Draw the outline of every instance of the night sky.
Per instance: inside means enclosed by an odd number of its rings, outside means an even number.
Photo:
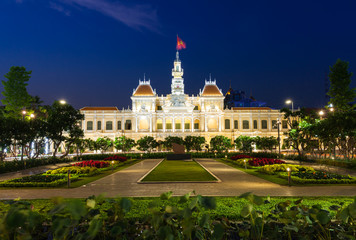
[[[9,71],[10,66],[23,66],[33,71],[28,90],[31,95],[39,95],[46,105],[57,99],[64,99],[77,108],[88,106],[116,106],[120,109],[131,104],[130,97],[139,80],[145,74],[159,95],[170,93],[171,73],[175,56],[176,35],[186,42],[187,48],[180,52],[184,73],[185,93],[197,95],[210,73],[224,93],[229,89],[230,79],[233,88],[242,90],[273,107],[283,107],[287,98],[293,99],[295,107],[322,107],[325,103],[325,75],[338,58],[349,61],[351,71],[356,73],[356,0],[327,1],[323,0],[293,1],[230,1],[182,0],[178,1],[158,0],[147,1],[119,0],[0,0],[0,80]],[[355,75],[352,86],[356,87]],[[4,87],[0,85],[0,92]]]

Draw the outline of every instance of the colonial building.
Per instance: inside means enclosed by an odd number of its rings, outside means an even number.
[[[181,61],[177,52],[172,71],[171,94],[159,96],[152,87],[149,80],[143,79],[134,90],[131,98],[132,102],[132,108],[120,110],[115,107],[85,107],[79,110],[86,116],[82,123],[86,139],[87,138],[95,139],[106,136],[112,139],[123,135],[137,140],[146,135],[153,136],[158,140],[162,140],[168,136],[179,136],[184,137],[189,135],[204,136],[209,144],[211,138],[217,135],[223,135],[228,137],[234,139],[241,135],[256,136],[273,136],[277,137],[277,120],[283,117],[279,110],[272,109],[268,107],[232,107],[229,109],[224,107],[224,95],[217,85],[216,80],[205,80],[205,84],[202,90],[196,95],[187,95],[184,91],[185,86],[183,76],[184,72],[181,65]],[[281,131],[287,131],[287,123],[281,120]]]

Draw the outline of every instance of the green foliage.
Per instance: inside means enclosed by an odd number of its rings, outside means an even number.
[[[330,96],[330,100],[329,104],[332,104],[336,112],[341,112],[348,111],[354,108],[351,104],[355,101],[356,95],[356,89],[350,89],[351,79],[352,73],[348,71],[349,64],[348,62],[337,59],[336,63],[330,69],[329,77],[330,81],[330,88],[327,94]]]
[[[109,138],[105,136],[106,137],[100,137],[95,141],[95,145],[97,149],[101,151],[101,153],[103,153],[108,150],[108,149],[114,145],[114,142]]]
[[[278,172],[286,172],[288,167],[291,171],[292,172],[297,172],[301,169],[304,171],[310,171],[314,172],[315,170],[311,167],[304,166],[291,164],[275,164],[273,165],[267,165],[260,167],[258,171],[264,173],[270,174],[274,174]]]
[[[61,163],[64,163],[74,161],[74,159],[64,158],[62,159],[50,157],[49,158],[35,159],[31,159],[23,161],[25,162],[17,161],[6,161],[1,163],[0,166],[0,173],[4,173],[17,171],[25,169],[24,168],[24,163],[26,164],[26,168],[38,167],[39,166]]]
[[[255,142],[253,137],[245,136],[242,135],[235,139],[235,141],[236,147],[240,150],[245,153],[249,153],[252,152],[252,143],[254,143]]]
[[[201,151],[202,149],[202,145],[206,142],[204,137],[198,136],[186,136],[184,140],[184,145],[187,151],[190,152],[192,150]]]
[[[10,70],[5,76],[7,79],[7,81],[1,81],[4,87],[4,91],[1,94],[5,97],[1,101],[5,106],[5,110],[6,116],[21,119],[21,111],[30,107],[32,100],[33,102],[33,98],[28,94],[27,89],[28,82],[31,76],[32,71],[26,71],[25,67],[12,66]]]
[[[100,195],[96,197],[92,196],[84,200],[77,199],[67,200],[58,198],[49,203],[43,200],[27,201],[7,201],[0,204],[2,210],[0,216],[0,239],[8,240],[13,239],[34,239],[38,240],[51,239],[352,239],[356,237],[356,199],[344,198],[264,198],[248,193],[243,194],[238,198],[192,196],[194,192],[178,197],[172,197],[172,192],[163,193],[160,198],[130,199],[123,198],[107,199]]]
[[[62,104],[58,101],[55,101],[52,105],[47,107],[47,113],[48,115],[47,120],[48,126],[47,133],[47,137],[52,140],[54,149],[53,154],[54,158],[61,143],[67,139],[64,134],[65,131],[70,133],[77,130],[78,126],[78,122],[83,119],[84,119],[84,115],[83,115],[77,110],[68,104]]]
[[[57,187],[63,185],[68,182],[67,181],[67,177],[64,175],[33,175],[24,177],[20,178],[17,178],[0,182],[0,187]],[[74,175],[72,176],[71,177],[71,181],[76,181],[78,178],[78,176]]]
[[[269,137],[260,137],[258,136],[254,138],[254,142],[256,143],[256,148],[262,150],[266,151],[269,150],[272,152],[273,149],[278,146],[278,140],[274,137],[273,136]]]
[[[216,151],[219,153],[226,151],[232,147],[231,141],[232,140],[224,136],[220,135],[219,135],[212,138],[211,138],[210,142],[210,146],[212,151]]]
[[[130,151],[136,144],[134,140],[125,136],[120,136],[122,137],[115,138],[114,143],[113,141],[114,147],[118,150],[120,150],[124,152]]]
[[[70,172],[70,173],[75,175],[82,176],[92,176],[99,173],[98,169],[94,167],[85,167],[73,166],[69,166],[71,167],[66,167],[58,168],[53,170],[49,170],[44,174],[49,175],[67,174],[69,170]]]
[[[150,152],[157,147],[158,147],[159,144],[158,143],[152,136],[146,136],[141,138],[137,141],[137,145],[139,150],[144,151]]]
[[[168,136],[168,138],[167,136],[163,142],[163,145],[166,149],[171,150],[172,148],[172,143],[174,143],[182,145],[184,144],[184,142],[183,138],[175,136]]]

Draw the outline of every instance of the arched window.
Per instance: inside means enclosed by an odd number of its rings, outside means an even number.
[[[243,120],[243,129],[249,129],[249,121],[247,120]]]
[[[230,129],[230,119],[225,119],[225,129]]]
[[[126,120],[125,125],[125,130],[131,130],[132,129],[132,125],[131,120]]]
[[[93,130],[93,121],[87,121],[87,130]]]
[[[172,123],[171,119],[166,119],[166,129],[170,130],[171,128],[172,130]]]
[[[176,119],[175,122],[175,129],[176,129],[180,130],[181,128],[181,120],[180,119]]]
[[[157,124],[157,128],[158,130],[162,130],[163,128],[162,119],[158,119],[156,123]]]
[[[112,130],[113,128],[112,129],[113,126],[112,121],[106,121],[106,130]]]
[[[189,130],[190,128],[190,120],[189,119],[185,119],[184,128],[185,130]]]
[[[199,130],[200,126],[199,128],[199,121],[200,120],[196,119],[194,121],[194,128],[195,130]]]

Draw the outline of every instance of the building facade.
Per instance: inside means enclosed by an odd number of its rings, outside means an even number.
[[[278,136],[277,127],[277,120],[283,118],[283,115],[277,110],[266,107],[232,107],[229,109],[224,107],[224,102],[225,96],[218,87],[215,80],[210,79],[205,81],[203,89],[196,95],[187,95],[184,91],[185,86],[183,76],[184,72],[181,65],[181,61],[177,52],[172,71],[171,94],[159,96],[152,87],[149,80],[139,81],[139,85],[134,89],[131,97],[132,105],[131,109],[124,109],[120,110],[116,107],[85,107],[79,110],[85,115],[82,125],[85,134],[85,138],[95,139],[106,136],[112,139],[123,135],[130,138],[137,140],[145,136],[152,136],[159,140],[163,140],[168,136],[177,136],[184,137],[189,135],[200,136],[204,136],[208,144],[211,138],[217,135],[222,135],[234,139],[241,135],[254,136]],[[282,120],[280,127],[281,132],[288,130],[287,123]]]

